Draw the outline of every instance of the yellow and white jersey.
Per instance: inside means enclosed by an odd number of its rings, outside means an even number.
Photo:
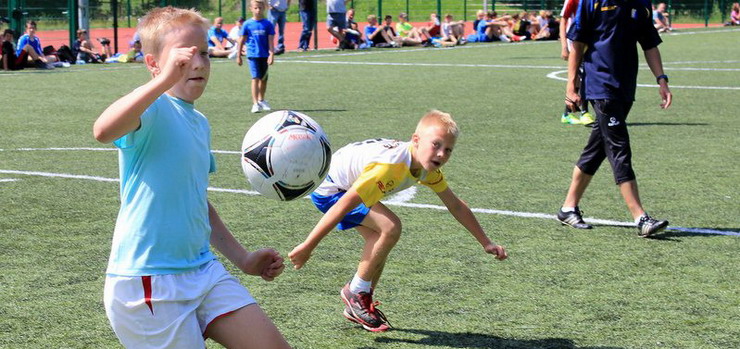
[[[384,196],[392,194],[408,188],[418,183],[428,186],[437,193],[443,191],[447,188],[447,184],[442,173],[439,169],[430,173],[422,169],[417,177],[411,174],[410,169],[412,159],[411,154],[411,143],[387,139],[372,139],[349,144],[341,148],[333,154],[328,176],[316,190],[316,194],[324,196],[330,196],[339,192],[346,191],[354,187],[359,194],[365,205],[369,207],[381,200]]]

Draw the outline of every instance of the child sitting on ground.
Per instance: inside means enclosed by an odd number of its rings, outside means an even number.
[[[380,201],[383,197],[400,191],[419,183],[429,187],[437,194],[449,211],[473,236],[481,245],[486,253],[493,254],[499,261],[508,258],[504,247],[495,244],[489,239],[467,204],[457,197],[449,187],[440,169],[450,158],[460,130],[449,114],[434,110],[426,114],[419,122],[409,142],[381,139],[373,139],[347,145],[333,154],[329,172],[325,180],[311,196],[316,208],[325,213],[304,241],[288,254],[296,269],[303,267],[321,240],[336,226],[341,230],[355,228],[366,241],[356,275],[341,290],[340,294],[345,304],[343,315],[349,320],[359,324],[369,331],[378,332],[387,330],[389,326],[385,317],[375,306],[372,297],[389,254],[398,241],[401,234],[401,223],[399,217]]]

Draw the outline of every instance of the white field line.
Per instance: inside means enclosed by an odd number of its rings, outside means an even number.
[[[21,179],[11,178],[0,178],[0,183],[5,182],[13,182],[18,181]]]
[[[670,89],[696,89],[719,90],[740,90],[740,86],[702,86],[680,85],[670,85]],[[567,73],[567,70],[562,70],[549,73],[546,77],[551,79],[563,81],[567,81],[567,79],[559,76],[560,74]],[[655,84],[637,84],[638,87],[647,87],[656,88],[659,86]]]
[[[108,178],[95,176],[42,172],[34,171],[0,170],[0,174],[8,174],[38,176],[56,178],[78,179],[91,180],[103,182],[119,182],[118,178]],[[488,209],[478,208],[472,208],[473,212],[487,214],[491,214],[529,218],[538,218],[542,219],[555,220],[557,216],[549,214]],[[740,231],[727,231],[699,228],[671,227],[666,228],[669,230],[691,233],[698,233],[740,236]],[[420,204],[404,202],[384,201],[387,205],[414,208],[422,208],[440,210],[447,210],[445,206],[426,204]],[[634,223],[592,218],[584,218],[585,221],[593,224],[617,226],[628,227],[634,227]],[[256,191],[212,187],[208,187],[208,191],[235,193],[249,195],[258,195]]]
[[[343,61],[303,60],[293,60],[285,62],[294,63],[315,64],[338,65],[352,65],[375,66],[397,66],[420,67],[431,67],[474,68],[491,68],[532,69],[563,69],[564,65],[528,65],[506,64],[476,64],[454,63],[423,63],[391,62]],[[713,68],[691,67],[672,67],[663,69],[667,71],[699,71],[740,72],[740,68]],[[646,70],[650,68],[646,65],[642,65],[640,68]]]

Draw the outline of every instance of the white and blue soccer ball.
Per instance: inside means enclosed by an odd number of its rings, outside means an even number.
[[[297,111],[283,110],[270,113],[258,120],[247,132],[242,143],[242,168],[252,188],[268,198],[287,201],[302,197],[312,192],[324,179],[329,169],[332,154],[329,140],[320,125],[308,116]]]

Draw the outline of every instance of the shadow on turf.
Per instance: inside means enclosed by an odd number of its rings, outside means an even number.
[[[628,123],[628,126],[632,127],[633,126],[706,126],[710,124],[706,123],[687,123],[667,122],[638,122],[634,123]]]
[[[670,227],[663,232],[649,237],[646,239],[672,241],[677,242],[681,242],[681,240],[675,238],[684,237],[702,237],[725,236],[737,236],[736,232],[740,231],[740,228],[728,228],[706,227],[701,227],[683,228],[686,229],[695,229],[697,230],[702,229],[729,232],[731,234],[726,234],[707,232],[695,232],[685,231],[681,229],[672,229]],[[591,224],[595,227],[599,226],[606,227],[616,227],[634,230],[636,226],[627,224],[621,225]]]
[[[404,329],[394,328],[392,332],[403,332],[417,334],[427,336],[424,338],[416,340],[384,337],[375,338],[375,342],[388,344],[403,343],[416,344],[426,346],[440,346],[456,348],[571,348],[575,349],[588,348],[613,349],[618,349],[621,347],[580,347],[575,344],[573,340],[561,338],[553,338],[529,340],[508,339],[487,334],[475,333],[456,333],[415,329]]]

